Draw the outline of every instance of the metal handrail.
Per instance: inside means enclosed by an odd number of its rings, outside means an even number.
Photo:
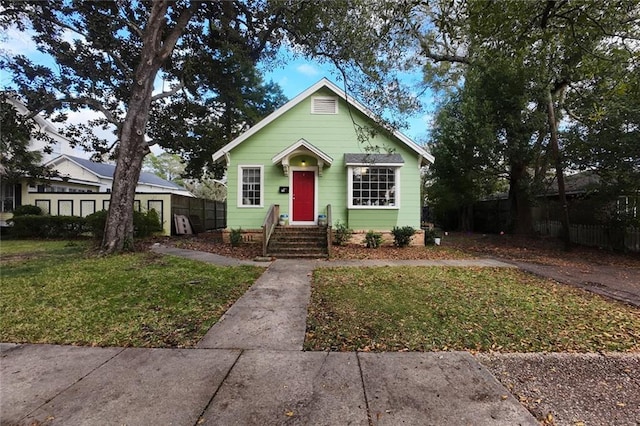
[[[267,250],[269,241],[278,222],[279,212],[279,204],[272,204],[269,209],[266,215],[262,225],[263,233],[263,256],[267,256]]]

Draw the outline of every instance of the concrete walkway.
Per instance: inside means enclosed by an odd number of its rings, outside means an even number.
[[[307,308],[311,292],[310,281],[312,270],[312,262],[284,259],[275,261],[254,284],[222,317],[210,330],[198,344],[198,348],[235,349],[256,349],[290,351],[302,351],[305,336]]]

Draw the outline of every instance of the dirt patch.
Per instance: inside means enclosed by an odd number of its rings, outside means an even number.
[[[11,263],[26,261],[39,257],[38,256],[37,254],[22,253],[24,254],[4,255],[3,254],[0,260],[0,265],[3,264],[7,265]]]
[[[452,247],[434,246],[412,246],[400,248],[392,245],[385,245],[375,249],[366,247],[362,245],[349,244],[344,246],[332,246],[332,257],[336,259],[380,259],[403,260],[423,260],[458,259],[466,259],[476,257]]]
[[[492,257],[545,265],[576,268],[587,271],[591,270],[595,266],[613,266],[636,269],[640,269],[640,253],[620,253],[596,248],[574,245],[569,252],[563,250],[561,241],[557,238],[543,237],[530,237],[506,235],[469,234],[451,233],[443,238],[443,246],[454,248],[469,254],[484,257]]]
[[[183,236],[161,237],[147,240],[146,245],[148,248],[154,243],[158,243],[165,246],[205,252],[217,254],[223,256],[239,259],[250,260],[262,255],[262,245],[253,243],[244,243],[237,247],[234,247],[227,243],[222,242],[219,234],[213,233],[204,233],[191,236]]]

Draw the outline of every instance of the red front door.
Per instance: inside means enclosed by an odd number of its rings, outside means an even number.
[[[293,193],[292,197],[293,205],[293,210],[292,221],[297,222],[314,222],[315,176],[314,171],[293,171]]]

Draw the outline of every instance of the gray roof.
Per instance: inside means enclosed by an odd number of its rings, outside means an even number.
[[[345,153],[344,155],[345,165],[358,164],[404,164],[404,160],[400,154],[381,154],[369,153],[365,154],[359,153]]]
[[[113,178],[115,170],[115,165],[103,163],[99,163],[86,159],[68,155],[64,155],[66,157],[99,176]],[[184,188],[174,183],[161,178],[154,174],[146,172],[141,172],[138,182],[140,184],[145,184],[173,188],[179,190],[184,190]]]
[[[565,194],[581,194],[586,192],[599,185],[602,179],[594,171],[583,171],[571,175],[567,175],[564,177],[565,183]],[[546,195],[553,195],[559,192],[556,178],[554,176],[546,188]]]

